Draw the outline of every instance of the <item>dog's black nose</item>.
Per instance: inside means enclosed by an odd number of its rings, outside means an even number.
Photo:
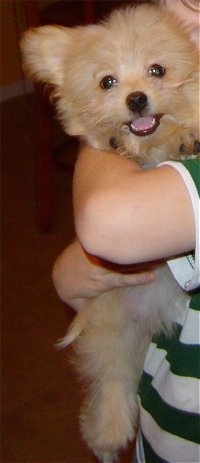
[[[133,111],[138,111],[138,112],[145,108],[145,107],[147,104],[147,97],[145,93],[138,91],[137,91],[128,95],[126,99],[126,102],[130,110],[131,109]]]

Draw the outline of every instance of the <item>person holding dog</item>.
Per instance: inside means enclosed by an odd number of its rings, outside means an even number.
[[[132,160],[128,160],[113,153],[98,152],[88,146],[83,146],[76,164],[74,187],[77,199],[75,203],[75,214],[76,226],[79,242],[72,243],[58,258],[53,269],[53,279],[59,296],[76,310],[81,310],[85,300],[113,287],[150,283],[154,277],[153,271],[131,274],[116,273],[99,265],[99,260],[94,256],[123,265],[143,263],[160,259],[170,259],[172,255],[180,257],[171,261],[171,269],[181,286],[192,292],[190,306],[183,325],[176,323],[175,332],[172,338],[167,339],[162,335],[152,341],[147,354],[139,391],[140,425],[137,440],[137,461],[151,463],[198,463],[200,454],[199,441],[199,385],[198,381],[200,374],[199,355],[200,274],[199,251],[198,209],[200,190],[200,162],[197,158],[186,161],[166,163],[149,170],[141,170]],[[199,2],[192,0],[164,0],[165,8],[181,18],[190,32],[192,39],[199,45]],[[195,250],[195,255],[190,250]]]

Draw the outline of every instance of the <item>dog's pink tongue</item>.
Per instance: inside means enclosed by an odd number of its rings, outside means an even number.
[[[147,130],[153,126],[154,124],[154,117],[152,116],[149,116],[145,117],[140,117],[131,122],[134,127],[136,131],[137,129],[138,131],[143,130]]]
[[[159,122],[156,118],[155,116],[152,115],[148,116],[140,117],[134,120],[132,120],[129,126],[130,127],[130,131],[136,135],[140,135],[142,136],[150,134],[154,132],[159,124]]]

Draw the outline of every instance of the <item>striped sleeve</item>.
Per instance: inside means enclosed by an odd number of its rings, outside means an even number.
[[[181,162],[167,161],[161,164],[164,165],[169,165],[178,171],[182,178],[185,184],[189,194],[191,200],[194,216],[195,222],[196,238],[195,259],[191,254],[178,258],[168,261],[168,265],[170,268],[176,279],[182,288],[188,291],[193,290],[200,286],[200,214],[200,160],[188,160]]]
[[[140,425],[141,429],[140,436],[140,449],[142,445],[145,459],[141,459],[141,452],[137,461],[149,463],[160,463],[164,462],[169,463],[198,463],[200,460],[200,411],[199,407],[200,375],[200,362],[199,329],[200,325],[199,310],[197,311],[191,306],[188,312],[183,328],[177,324],[173,335],[173,339],[167,339],[164,334],[157,339],[153,340],[149,348],[140,385],[139,395],[140,411]],[[195,336],[191,343],[190,335],[187,334],[188,326],[188,321],[190,326],[195,320]],[[199,295],[196,295],[196,305],[198,300],[198,308],[200,303]],[[192,320],[189,319],[192,313]]]
[[[172,337],[168,338],[164,333],[153,339],[147,354],[139,389],[140,425],[136,448],[138,462],[143,463],[198,463],[200,459],[200,293],[197,289],[192,296],[184,319],[175,323]],[[188,170],[188,174],[193,179],[188,182],[193,185],[190,192],[192,204],[197,204],[197,194],[200,182],[197,172],[198,164],[184,163],[182,171]],[[200,277],[199,262],[199,248],[196,247],[195,264],[191,278],[195,286]],[[198,228],[198,214],[196,210],[196,228]],[[186,178],[184,173],[182,178]]]

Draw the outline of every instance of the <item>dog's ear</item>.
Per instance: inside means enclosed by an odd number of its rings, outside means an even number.
[[[67,59],[68,54],[77,35],[78,30],[59,26],[43,26],[33,29],[31,29],[24,33],[20,43],[20,47],[22,52],[22,63],[25,74],[34,80],[44,82],[55,85],[61,85],[63,81],[65,62]]]

